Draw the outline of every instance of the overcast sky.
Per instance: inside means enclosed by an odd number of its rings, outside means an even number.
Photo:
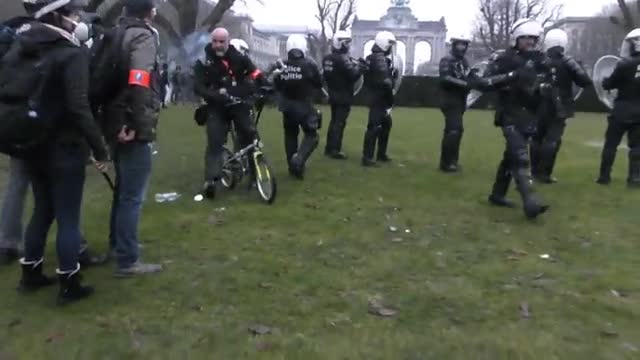
[[[469,35],[472,29],[472,23],[477,13],[477,6],[478,0],[412,0],[410,4],[414,14],[419,20],[437,20],[444,15],[448,26],[449,35],[460,34]],[[315,25],[318,21],[314,19],[316,0],[264,0],[265,6],[257,5],[255,0],[247,0],[249,7],[249,12],[257,24]],[[563,16],[587,16],[592,15],[600,11],[604,5],[614,2],[614,0],[557,0],[558,3],[564,4]],[[390,4],[390,0],[359,0],[358,15],[361,19],[378,19],[385,14]]]

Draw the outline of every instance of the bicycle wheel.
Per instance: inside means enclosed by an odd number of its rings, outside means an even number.
[[[268,204],[273,204],[276,198],[277,192],[277,186],[273,171],[263,154],[256,154],[253,159],[255,168],[256,188],[261,199]]]
[[[237,161],[229,161],[234,155],[232,151],[225,147],[223,149],[223,161],[225,165],[223,165],[221,182],[224,187],[230,190],[234,189],[236,185],[240,182],[241,178],[237,171],[238,166]]]

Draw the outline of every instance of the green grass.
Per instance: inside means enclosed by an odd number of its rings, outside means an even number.
[[[284,161],[282,125],[276,110],[268,110],[261,125],[267,153],[276,169],[280,191],[275,206],[262,205],[255,194],[242,189],[220,194],[214,203],[195,203],[190,199],[202,182],[204,131],[195,127],[187,108],[174,108],[163,113],[154,172],[140,230],[146,260],[164,262],[167,271],[147,278],[118,280],[111,277],[112,267],[86,270],[85,279],[98,287],[94,298],[64,309],[54,306],[55,288],[28,297],[13,291],[19,277],[18,266],[0,269],[0,359],[197,359],[640,359],[640,258],[638,254],[640,193],[625,189],[626,159],[621,151],[611,187],[594,185],[600,151],[583,143],[602,139],[605,125],[604,116],[582,114],[570,122],[556,171],[560,184],[538,188],[553,208],[536,222],[526,221],[521,210],[505,210],[487,206],[486,199],[503,147],[502,137],[492,124],[492,113],[471,111],[466,117],[461,174],[447,176],[436,171],[443,120],[434,109],[396,109],[390,151],[395,164],[379,169],[363,169],[358,165],[367,111],[354,109],[345,135],[347,162],[331,161],[322,156],[325,136],[310,162],[304,183],[288,179]],[[106,250],[109,193],[101,178],[91,169],[84,202],[83,229],[95,250]],[[368,299],[376,294],[383,297],[386,305],[398,311],[395,317],[383,318],[368,314]],[[154,204],[153,193],[177,191],[185,195],[176,203]],[[255,337],[247,329],[256,323],[274,328],[271,334]],[[55,267],[54,246],[51,238],[46,267],[50,274]],[[411,229],[411,233],[390,233],[388,226]],[[519,308],[528,303],[530,318],[524,319]],[[540,259],[540,254],[549,254],[555,261]],[[613,296],[611,289],[625,296]]]

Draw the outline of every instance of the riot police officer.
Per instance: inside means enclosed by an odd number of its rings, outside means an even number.
[[[313,61],[305,57],[307,49],[307,40],[301,35],[291,35],[288,39],[286,45],[288,57],[274,75],[275,90],[280,94],[279,101],[279,107],[283,115],[283,121],[285,136],[285,150],[290,174],[296,178],[303,180],[307,161],[317,146],[319,141],[318,131],[321,126],[321,114],[313,107],[313,98],[314,92],[322,88],[322,81],[319,68]],[[298,145],[298,137],[301,128],[304,134],[302,141]]]
[[[332,41],[332,53],[326,56],[323,60],[323,76],[328,89],[329,100],[331,108],[331,118],[328,130],[325,151],[325,155],[334,159],[346,159],[346,156],[341,152],[343,135],[347,119],[350,113],[354,98],[355,92],[355,87],[358,80],[362,75],[364,69],[360,62],[351,58],[349,54],[352,39],[350,34],[346,31],[337,31]]]
[[[216,28],[212,33],[212,42],[205,47],[206,58],[205,62],[198,61],[194,68],[194,91],[206,101],[208,117],[206,124],[207,134],[207,146],[205,158],[205,174],[204,195],[210,199],[214,199],[216,192],[216,184],[222,178],[223,155],[223,146],[232,120],[238,136],[239,145],[244,147],[250,144],[255,138],[256,134],[255,125],[251,115],[250,97],[255,89],[254,83],[262,81],[263,77],[261,71],[255,66],[251,60],[229,44],[229,32],[223,28]]]
[[[458,161],[460,144],[463,134],[463,116],[466,109],[466,99],[469,93],[470,89],[468,78],[470,70],[469,65],[465,56],[470,40],[462,36],[460,37],[455,37],[451,39],[451,53],[441,59],[439,68],[441,93],[441,110],[445,118],[445,127],[441,147],[440,170],[444,172],[457,172],[459,169]]]
[[[532,172],[535,179],[539,182],[549,184],[557,182],[552,174],[558,152],[560,148],[567,119],[574,116],[574,97],[573,84],[583,87],[589,86],[592,82],[590,77],[582,66],[573,58],[565,54],[565,49],[568,42],[567,34],[562,29],[553,29],[546,34],[544,42],[550,73],[549,83],[552,87],[542,104],[537,132],[533,137],[531,147]]]
[[[597,183],[605,185],[611,182],[610,174],[615,158],[617,148],[623,136],[627,133],[629,152],[629,163],[627,183],[632,187],[640,187],[640,79],[639,75],[640,63],[640,27],[627,34],[621,49],[621,59],[610,77],[605,78],[602,85],[605,90],[618,90],[613,109],[609,117],[609,121],[605,136],[605,143],[602,154],[600,173]]]
[[[386,30],[376,34],[375,43],[372,48],[372,52],[366,59],[368,69],[365,74],[364,82],[369,92],[369,115],[367,128],[364,138],[362,162],[362,166],[374,168],[377,164],[373,157],[377,146],[377,161],[384,162],[392,161],[387,154],[387,149],[392,122],[391,111],[394,101],[394,82],[397,76],[397,72],[394,67],[392,56],[396,39],[394,35]]]
[[[483,78],[478,84],[481,87],[498,90],[498,104],[495,116],[496,126],[501,127],[506,143],[504,154],[498,168],[494,185],[489,200],[494,205],[506,207],[514,207],[513,203],[505,198],[512,178],[522,198],[525,215],[532,220],[547,210],[548,206],[542,204],[533,191],[529,174],[529,164],[528,139],[534,134],[543,90],[549,86],[544,82],[546,72],[544,54],[536,48],[543,29],[536,21],[525,19],[516,22],[511,31],[511,47],[491,61]]]

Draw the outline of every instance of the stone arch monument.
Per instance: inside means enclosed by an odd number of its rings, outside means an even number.
[[[409,4],[410,0],[391,0],[391,6],[380,20],[361,20],[356,17],[352,26],[352,34],[353,38],[352,55],[356,57],[364,57],[365,44],[374,39],[377,32],[386,30],[392,32],[399,42],[403,42],[406,46],[405,67],[405,75],[413,75],[416,45],[423,40],[431,45],[431,56],[428,63],[436,67],[439,61],[445,54],[447,29],[444,17],[437,21],[419,21],[413,14]]]

